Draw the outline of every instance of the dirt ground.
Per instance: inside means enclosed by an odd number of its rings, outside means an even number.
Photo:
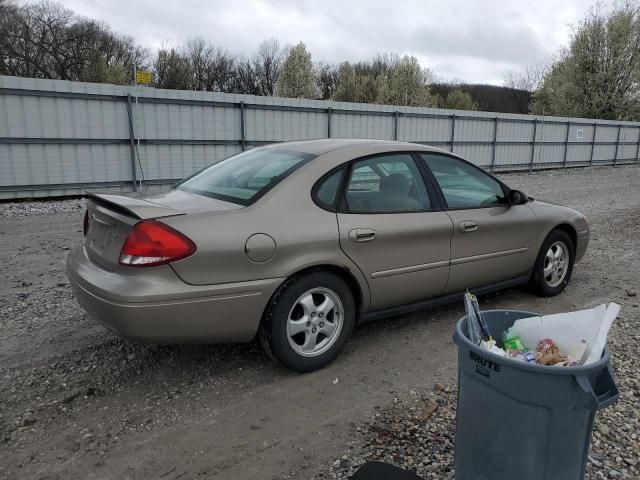
[[[461,304],[360,326],[338,360],[324,370],[301,376],[271,365],[256,343],[215,346],[140,346],[115,338],[92,320],[73,301],[64,271],[64,258],[69,248],[81,242],[82,204],[80,200],[49,203],[0,204],[0,478],[45,479],[95,478],[134,479],[140,478],[291,479],[320,477],[343,451],[358,448],[354,431],[380,407],[391,405],[399,392],[432,389],[433,384],[456,385],[456,350],[451,340],[455,321],[463,314]],[[593,233],[586,259],[576,266],[571,283],[563,294],[546,300],[514,288],[482,299],[482,308],[522,309],[547,313],[592,307],[611,300],[622,304],[623,318],[638,325],[638,297],[633,297],[640,283],[640,167],[626,167],[505,175],[506,183],[535,197],[574,207],[586,215]],[[636,395],[631,414],[638,418],[638,382],[624,383],[623,395]],[[613,356],[613,363],[622,382],[626,377]]]

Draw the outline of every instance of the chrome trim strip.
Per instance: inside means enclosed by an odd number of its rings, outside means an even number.
[[[527,252],[529,248],[519,248],[515,249],[490,253],[476,255],[467,257],[463,257],[451,260],[451,266],[456,265],[489,259],[516,254]]]
[[[449,266],[449,260],[442,260],[444,261],[432,262],[433,263],[415,265],[393,269],[374,272],[371,274],[371,278],[379,278],[421,271],[428,270],[445,267]]]

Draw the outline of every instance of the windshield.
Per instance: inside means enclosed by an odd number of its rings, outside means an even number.
[[[254,202],[300,166],[313,158],[311,154],[287,150],[267,149],[254,149],[235,155],[210,166],[178,184],[177,189],[247,206]]]

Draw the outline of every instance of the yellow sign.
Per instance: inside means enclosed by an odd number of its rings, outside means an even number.
[[[139,84],[149,85],[151,84],[153,80],[152,73],[151,71],[141,70],[137,70],[136,73],[136,83]]]

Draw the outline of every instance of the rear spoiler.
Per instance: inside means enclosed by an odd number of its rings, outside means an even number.
[[[159,218],[186,214],[184,212],[146,200],[120,195],[101,194],[86,192],[87,198],[99,205],[125,215],[140,219],[146,219]]]

